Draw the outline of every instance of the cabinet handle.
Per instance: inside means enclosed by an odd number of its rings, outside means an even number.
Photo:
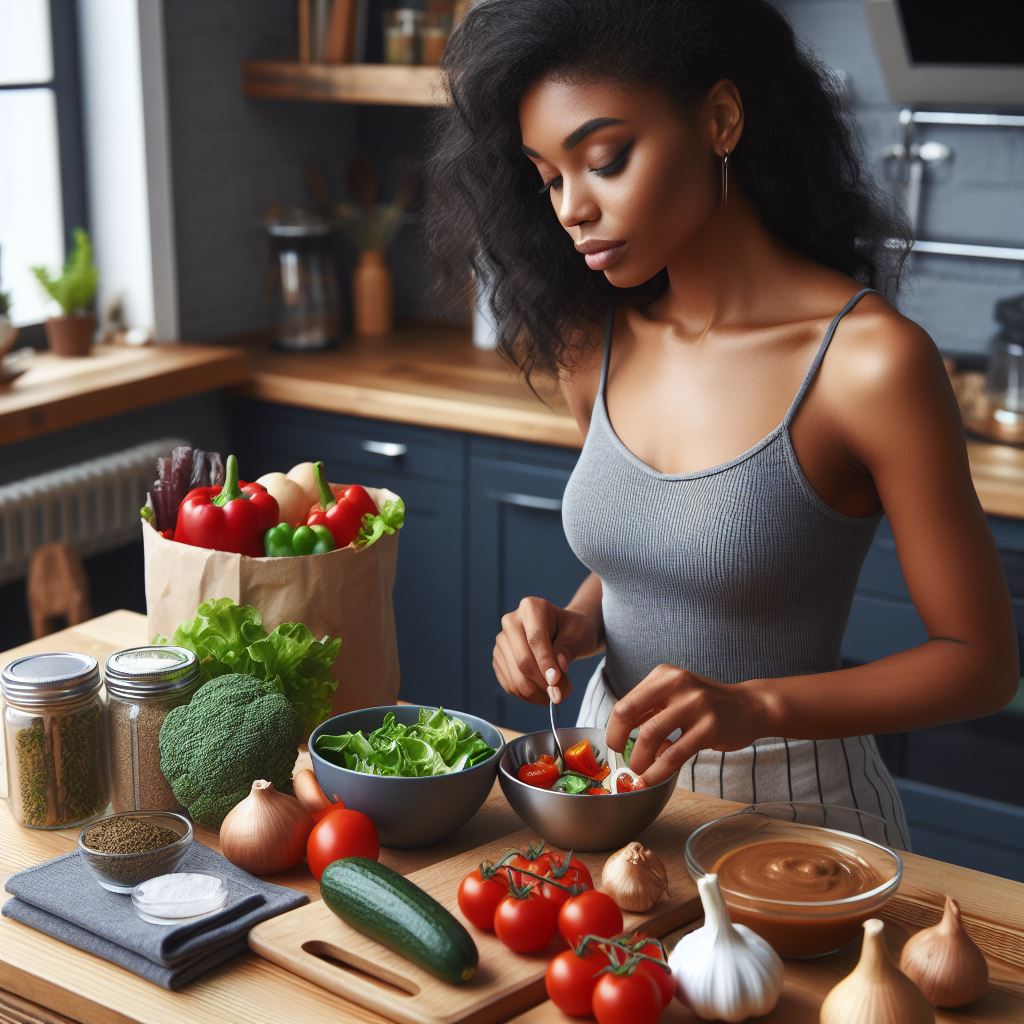
[[[560,512],[562,508],[562,500],[555,498],[547,498],[539,496],[512,492],[503,492],[487,491],[487,497],[501,504],[523,508],[555,512]]]
[[[407,453],[407,446],[403,443],[375,441],[371,440],[361,442],[361,449],[369,454],[380,455],[390,459],[397,460],[402,459]]]

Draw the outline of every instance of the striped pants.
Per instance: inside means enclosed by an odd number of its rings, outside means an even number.
[[[910,851],[910,836],[901,799],[872,735],[823,740],[799,740],[776,737],[761,738],[745,748],[729,752],[702,749],[681,768],[676,785],[693,791],[743,803],[770,802],[813,802],[851,807],[882,818],[881,835],[867,825],[870,819],[863,819],[865,835],[892,847]],[[605,727],[616,699],[605,680],[603,659],[587,685],[577,723],[579,727]]]

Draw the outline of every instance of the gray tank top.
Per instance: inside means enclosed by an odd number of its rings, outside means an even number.
[[[610,308],[599,387],[586,440],[563,497],[563,523],[568,542],[581,562],[601,577],[607,650],[603,674],[614,696],[623,696],[661,662],[676,665],[725,683],[834,670],[840,666],[841,644],[861,566],[882,515],[851,517],[832,509],[815,493],[797,461],[789,429],[842,317],[872,288],[854,295],[832,320],[802,384],[780,425],[750,449],[722,464],[691,473],[659,473],[629,451],[616,434],[608,417],[606,394],[614,308]]]

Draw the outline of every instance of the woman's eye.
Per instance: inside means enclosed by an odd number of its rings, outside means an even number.
[[[623,149],[615,159],[610,163],[600,168],[591,168],[593,172],[601,176],[610,176],[622,169],[625,165],[633,145],[631,140]]]

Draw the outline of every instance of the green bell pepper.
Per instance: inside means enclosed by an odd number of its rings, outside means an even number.
[[[328,528],[320,525],[295,527],[287,523],[281,523],[266,531],[264,535],[264,548],[266,556],[273,557],[294,556],[327,553],[335,548],[333,536]]]

